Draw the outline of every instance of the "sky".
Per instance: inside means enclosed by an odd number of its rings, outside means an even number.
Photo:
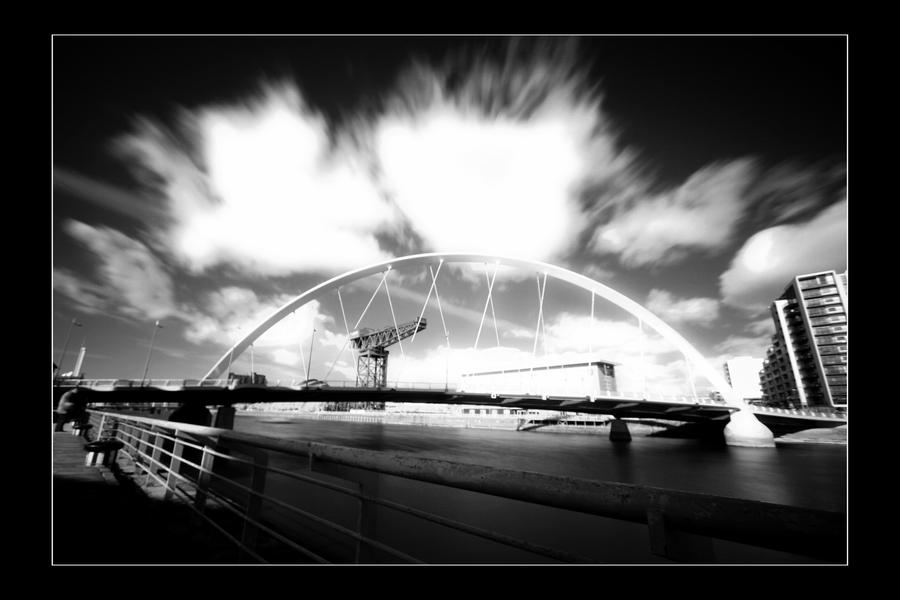
[[[242,336],[288,300],[335,275],[393,258],[425,252],[466,252],[545,261],[591,277],[639,303],[671,325],[717,368],[736,355],[763,358],[774,328],[767,308],[796,274],[847,267],[847,40],[845,36],[105,36],[57,35],[52,38],[52,174],[53,360],[71,371],[79,348],[86,347],[83,372],[96,378],[200,378]],[[705,392],[708,385],[667,341],[613,304],[591,294],[552,278],[542,291],[539,273],[480,264],[446,265],[436,277],[436,294],[426,265],[379,275],[359,280],[298,310],[256,341],[251,352],[235,357],[232,371],[264,373],[271,381],[307,378],[355,379],[355,359],[347,347],[347,333],[357,326],[378,329],[424,316],[429,325],[412,341],[391,348],[388,380],[444,383],[472,370],[579,359],[589,353],[617,363],[620,390],[648,385],[661,393]]]

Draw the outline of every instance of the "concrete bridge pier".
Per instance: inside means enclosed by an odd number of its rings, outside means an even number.
[[[232,405],[222,405],[217,408],[212,418],[212,427],[223,429],[233,430],[235,413],[236,411]]]
[[[613,442],[630,442],[632,438],[626,422],[617,418],[610,422],[610,427],[609,440]]]
[[[210,426],[212,419],[212,415],[206,407],[200,404],[188,403],[183,403],[169,415],[168,421],[187,423],[204,426]]]
[[[770,448],[775,447],[773,432],[762,424],[749,408],[745,406],[740,410],[730,415],[730,420],[723,430],[726,444],[731,446]]]

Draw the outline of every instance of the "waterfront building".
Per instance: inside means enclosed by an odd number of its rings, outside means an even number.
[[[832,270],[796,276],[770,308],[776,327],[776,331],[760,372],[763,402],[769,405],[847,407],[847,332],[847,272],[840,274]]]
[[[457,391],[475,393],[492,393],[567,396],[608,396],[617,393],[615,373],[615,363],[591,356],[583,358],[576,358],[563,362],[538,361],[528,365],[519,365],[503,369],[495,369],[462,374]]]
[[[726,380],[742,400],[749,402],[758,402],[762,397],[762,392],[759,373],[763,366],[763,359],[746,356],[741,356],[725,361],[724,370]]]

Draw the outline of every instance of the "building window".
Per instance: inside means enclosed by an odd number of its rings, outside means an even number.
[[[817,289],[805,290],[802,293],[804,299],[815,298],[837,294],[837,288],[832,286],[833,287],[825,287]]]
[[[821,306],[837,304],[841,302],[840,296],[830,296],[822,298],[809,300],[806,304],[808,308],[819,307]]]
[[[811,318],[810,322],[813,326],[826,324],[839,323],[847,323],[846,315],[835,315],[833,316],[827,316]]]
[[[842,306],[830,306],[826,307],[818,308],[808,310],[809,317],[815,317],[824,315],[828,314],[832,314],[843,313],[844,311]]]
[[[822,357],[822,363],[826,365],[835,364],[845,364],[847,361],[847,357],[843,355],[830,355]]]
[[[799,287],[803,290],[834,284],[834,277],[831,275],[821,275],[815,278],[805,279],[799,281]]]
[[[827,346],[820,346],[819,351],[820,355],[825,356],[823,355],[843,354],[847,352],[847,345],[829,345]]]
[[[834,326],[830,326],[818,327],[814,328],[814,336],[829,335],[839,333],[847,333],[847,325],[836,325]]]

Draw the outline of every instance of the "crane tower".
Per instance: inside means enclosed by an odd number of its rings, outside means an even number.
[[[377,388],[386,387],[387,364],[389,352],[386,348],[421,331],[426,328],[426,319],[420,318],[414,321],[377,330],[364,328],[351,333],[350,340],[353,348],[358,352],[356,386],[361,387],[372,387]]]

